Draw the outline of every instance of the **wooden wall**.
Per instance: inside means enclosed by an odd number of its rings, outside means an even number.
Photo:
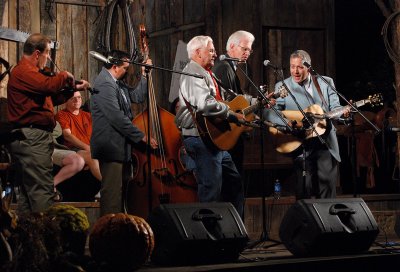
[[[212,0],[184,1],[146,1],[146,11],[151,12],[152,17],[146,16],[150,37],[154,50],[153,57],[158,65],[169,68],[173,66],[176,48],[178,40],[189,41],[193,36],[201,34],[209,35],[213,38],[218,54],[224,53],[226,41],[230,34],[237,30],[243,29],[251,32],[255,35],[254,52],[248,62],[252,80],[257,86],[267,84],[271,90],[276,82],[276,78],[271,70],[265,68],[262,64],[265,59],[269,59],[274,64],[285,68],[285,76],[288,76],[288,62],[290,53],[296,49],[303,49],[309,51],[313,60],[313,66],[322,73],[326,73],[333,77],[335,76],[334,49],[334,4],[332,0],[324,0],[296,1],[264,0],[260,1],[250,0],[243,5],[243,1],[231,0]],[[171,75],[165,72],[157,74],[157,88],[159,92],[160,103],[164,104],[168,97]]]
[[[67,70],[74,74],[77,79],[81,78],[86,79],[93,80],[98,72],[98,61],[88,57],[88,52],[93,47],[94,35],[97,25],[95,21],[100,14],[101,10],[95,6],[91,6],[68,4],[52,3],[52,19],[47,9],[46,0],[33,0],[29,1],[21,0],[5,0],[0,3],[1,26],[30,33],[40,32],[59,42],[59,47],[56,51],[55,64],[62,70]],[[15,65],[22,55],[22,43],[8,42],[0,39],[0,56],[7,60],[10,64]],[[2,83],[0,90],[0,97],[6,97],[6,91],[5,86],[7,81],[7,77]],[[92,2],[100,6],[105,4],[103,0],[94,0]],[[83,97],[87,98],[89,96],[86,92]],[[74,1],[77,3],[83,3],[83,1]]]
[[[313,67],[319,71],[334,77],[335,73],[334,52],[334,0],[248,0],[244,2],[237,0],[140,0],[130,2],[130,12],[136,33],[140,23],[145,23],[149,39],[150,55],[154,65],[169,69],[173,67],[178,41],[181,40],[186,43],[195,35],[208,35],[212,37],[219,56],[225,52],[226,41],[230,34],[240,29],[252,32],[256,38],[253,48],[254,52],[248,62],[249,75],[257,86],[265,84],[272,90],[277,79],[271,70],[263,66],[263,60],[268,59],[275,65],[285,67],[285,76],[288,76],[289,54],[296,49],[308,50],[313,60]],[[92,6],[65,4],[53,4],[54,21],[46,11],[46,0],[5,0],[0,3],[1,26],[34,33],[39,31],[58,41],[60,45],[56,55],[56,62],[60,69],[70,71],[78,78],[85,78],[92,82],[99,71],[100,64],[92,58],[88,57],[88,51],[96,49],[95,40],[95,31],[99,22],[98,17],[102,9]],[[156,70],[152,73],[158,105],[167,109],[171,106],[168,100],[172,75],[168,72]],[[12,64],[16,64],[21,55],[21,44],[0,40],[0,56],[6,59]],[[246,161],[251,169],[259,160],[258,135],[252,135]],[[275,152],[267,139],[267,161],[289,163],[289,159],[281,156]],[[0,87],[0,97],[6,97],[5,79]],[[107,4],[106,0],[87,0],[100,6]],[[55,2],[84,2],[77,0],[64,0]],[[121,26],[115,26],[115,32],[122,31]],[[86,94],[85,99],[90,95]]]
[[[315,68],[334,77],[334,9],[333,0],[264,0],[260,1],[252,0],[244,1],[232,0],[163,0],[132,1],[130,6],[133,23],[136,31],[139,23],[145,23],[149,39],[150,55],[155,65],[172,69],[178,41],[188,42],[193,36],[202,34],[210,35],[214,40],[219,55],[224,53],[226,40],[232,32],[242,29],[252,32],[255,36],[254,52],[248,63],[252,80],[258,85],[267,84],[271,89],[276,81],[274,74],[262,65],[264,59],[268,59],[275,65],[287,68],[289,54],[294,50],[300,48],[308,50],[311,54]],[[33,33],[39,31],[58,41],[60,45],[56,55],[56,62],[60,69],[70,70],[77,78],[93,80],[99,70],[99,63],[88,55],[88,51],[95,49],[95,32],[102,8],[91,6],[67,4],[53,3],[53,21],[46,10],[46,0],[5,0],[0,3],[1,26]],[[168,72],[156,71],[154,77],[158,101],[163,107],[169,107],[168,98],[171,76]],[[0,56],[6,59],[12,64],[16,64],[21,55],[21,44],[0,40]],[[87,2],[104,6],[107,0],[92,0]],[[0,97],[6,97],[3,81],[0,91]],[[284,73],[288,76],[288,68]]]

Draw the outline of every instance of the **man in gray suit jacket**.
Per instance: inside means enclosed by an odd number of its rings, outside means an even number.
[[[325,134],[321,136],[327,144],[324,144],[319,141],[317,136],[302,142],[300,153],[293,152],[294,164],[297,174],[296,197],[298,199],[310,198],[313,194],[317,198],[336,198],[336,183],[338,176],[338,163],[340,159],[336,130],[330,120],[327,120],[327,130]],[[312,76],[307,68],[302,64],[305,61],[310,64],[311,59],[308,53],[303,50],[297,50],[290,55],[290,69],[291,77],[285,79],[284,81],[287,87],[296,99],[294,100],[290,95],[284,98],[277,98],[275,107],[278,111],[289,110],[300,111],[295,101],[299,104],[300,108],[305,109],[315,104],[320,106],[325,113],[341,107],[338,96],[332,88],[334,85],[332,78],[324,77],[329,85],[320,78]],[[265,115],[265,119],[277,124],[283,125],[282,120],[278,117],[274,111],[270,110]],[[275,87],[275,92],[279,89],[283,83],[279,81]],[[322,94],[320,94],[317,87],[319,85]],[[319,121],[310,119],[311,123]],[[349,113],[345,111],[345,116]],[[302,173],[306,173],[305,178]],[[290,124],[292,120],[288,120]]]
[[[91,98],[91,109],[93,124],[93,130],[90,143],[92,158],[99,160],[100,169],[102,177],[101,187],[100,210],[101,215],[123,212],[122,191],[122,184],[124,177],[127,177],[128,163],[131,159],[131,145],[140,141],[147,142],[147,136],[132,123],[133,117],[130,104],[134,102],[139,103],[144,101],[147,93],[147,81],[143,76],[135,90],[130,88],[120,81],[124,77],[129,66],[129,54],[114,49],[109,55],[112,61],[109,63],[105,63],[101,71],[95,80],[94,87],[94,93]],[[157,143],[152,138],[151,146],[156,149]]]

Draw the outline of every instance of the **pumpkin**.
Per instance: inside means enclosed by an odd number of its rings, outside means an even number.
[[[152,230],[148,223],[141,217],[123,213],[109,214],[103,216],[97,220],[93,227],[89,237],[89,249],[92,257],[98,264],[102,263],[110,267],[115,271],[130,271],[139,267],[145,263],[149,259],[154,247],[154,235]]]
[[[62,242],[62,245],[64,252],[73,252],[79,256],[83,256],[84,254],[87,237],[89,230],[90,225],[87,217],[85,213],[79,209],[70,205],[60,204],[51,206],[45,213],[49,218],[56,221],[59,225],[61,233],[60,234]]]

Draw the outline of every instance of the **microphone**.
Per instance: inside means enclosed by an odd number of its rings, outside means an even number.
[[[245,120],[237,120],[239,121],[235,124],[240,125],[242,125],[254,128],[260,128],[260,124],[259,126],[258,124],[254,122],[250,122]]]
[[[239,60],[241,59],[228,57],[225,55],[220,55],[219,58],[220,61],[227,60],[235,61],[240,62],[246,62],[241,60]]]
[[[270,67],[274,69],[274,70],[278,70],[279,68],[271,64],[270,60],[264,60],[263,65],[267,67],[269,66]]]
[[[311,68],[311,64],[304,60],[303,62],[302,62],[305,67],[310,68]]]
[[[303,62],[302,62],[305,67],[309,69],[309,72],[313,75],[318,75],[316,71],[312,68],[311,64],[304,60]]]
[[[398,127],[393,127],[389,126],[388,128],[387,126],[387,130],[393,132],[400,132],[400,128]]]
[[[285,125],[281,125],[268,121],[263,121],[263,123],[266,127],[270,127],[275,128],[280,131],[286,133],[291,131],[292,130]]]
[[[96,59],[105,63],[110,63],[110,60],[103,55],[95,51],[89,51],[89,54]]]

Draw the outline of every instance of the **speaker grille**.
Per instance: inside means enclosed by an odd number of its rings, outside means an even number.
[[[240,253],[248,243],[248,235],[244,225],[240,217],[234,207],[229,203],[185,203],[183,204],[169,204],[161,205],[155,209],[149,217],[148,221],[155,235],[155,246],[151,260],[156,263],[164,265],[187,265],[213,263],[231,262],[237,259]]]
[[[286,247],[293,255],[302,256],[332,255],[341,254],[352,254],[367,251],[375,240],[379,232],[377,224],[373,216],[365,202],[359,198],[348,198],[346,199],[321,199],[315,200],[311,199],[298,201],[288,210],[283,219],[280,227],[279,234],[282,241]]]

